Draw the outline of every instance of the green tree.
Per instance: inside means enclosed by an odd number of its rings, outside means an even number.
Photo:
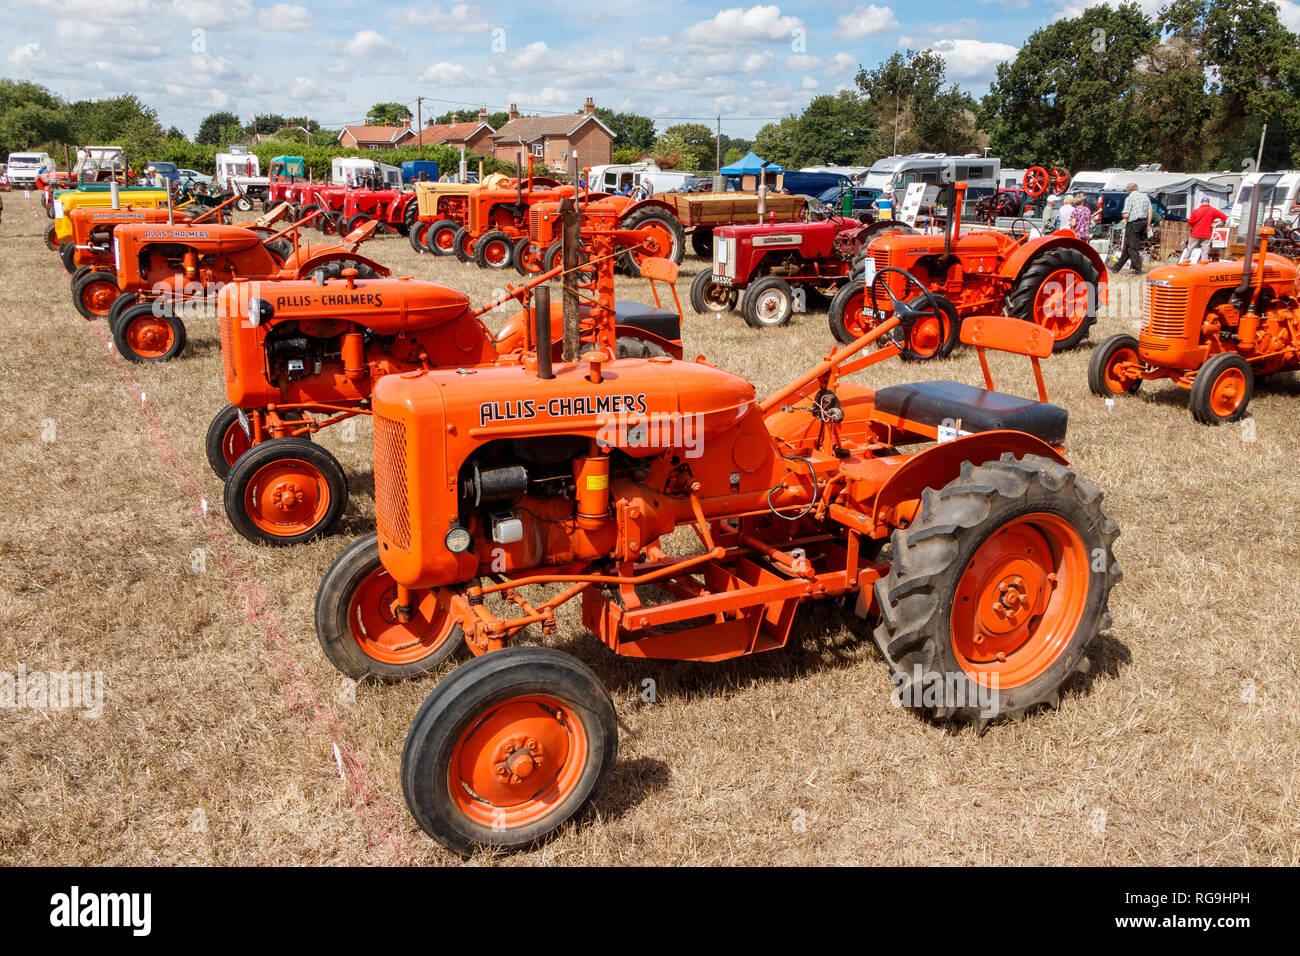
[[[929,151],[957,154],[967,151],[975,145],[976,135],[974,116],[977,105],[971,96],[963,92],[954,84],[946,85],[946,69],[943,57],[932,51],[908,51],[895,53],[872,70],[860,68],[856,78],[856,86],[872,103],[882,134],[882,148],[901,153]]]
[[[378,126],[400,126],[403,122],[412,118],[412,111],[403,104],[395,102],[376,103],[368,112],[366,118],[367,124]]]
[[[201,145],[221,145],[225,140],[225,134],[227,129],[232,126],[240,126],[239,118],[233,113],[226,111],[220,111],[209,114],[201,122],[195,137],[195,143]]]
[[[795,161],[796,167],[821,164],[840,165],[863,165],[877,152],[876,119],[860,96],[846,89],[837,94],[826,94],[814,97],[799,118],[797,146]]]
[[[1157,27],[1133,2],[1114,7],[1091,7],[1077,17],[1058,20],[1030,35],[1013,60],[999,64],[995,81],[979,107],[979,123],[989,133],[991,150],[1007,165],[1061,165],[1074,170],[1136,164],[1146,151],[1146,118],[1139,111],[1138,64],[1156,49]]]
[[[696,171],[707,171],[715,169],[715,149],[716,139],[713,132],[707,126],[700,124],[679,124],[668,128],[653,142],[652,151],[656,157],[678,156],[675,168]]]
[[[797,117],[789,115],[774,123],[768,123],[758,130],[753,145],[753,151],[764,159],[788,168],[798,168],[797,159],[802,148],[800,144],[800,123]],[[744,157],[742,152],[736,159]]]
[[[0,153],[44,146],[54,146],[67,138],[67,108],[62,99],[45,87],[34,83],[0,78]]]
[[[636,151],[640,155],[644,155],[653,149],[656,136],[654,121],[648,117],[633,113],[616,112],[607,108],[596,107],[596,116],[615,133],[614,147]]]

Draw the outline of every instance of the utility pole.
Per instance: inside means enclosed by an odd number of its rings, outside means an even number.
[[[417,155],[422,158],[422,131],[423,127],[422,118],[422,97],[417,96],[417,125],[416,129],[417,143]]]
[[[721,143],[720,120],[720,114],[717,118],[717,132],[715,173],[720,172],[721,166]]]
[[[1256,162],[1255,171],[1261,171],[1262,156],[1267,130],[1267,123],[1264,123],[1262,128],[1260,142],[1257,154]]]
[[[896,89],[896,110],[894,130],[893,155],[898,155],[898,138],[899,116],[900,91]]]

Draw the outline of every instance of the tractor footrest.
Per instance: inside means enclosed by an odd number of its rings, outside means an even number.
[[[932,381],[881,388],[875,392],[875,407],[882,412],[934,427],[960,422],[960,430],[971,433],[1004,429],[1025,432],[1053,445],[1064,441],[1068,420],[1068,411],[1054,405],[952,381]]]

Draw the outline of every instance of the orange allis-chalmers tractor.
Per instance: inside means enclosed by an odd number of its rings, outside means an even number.
[[[367,276],[387,276],[390,270],[376,261],[359,255],[356,249],[372,235],[377,223],[371,221],[333,245],[313,246],[298,243],[298,228],[309,220],[304,219],[278,232],[262,232],[240,226],[213,224],[196,225],[136,224],[119,226],[114,235],[116,273],[89,272],[80,282],[112,282],[120,293],[106,310],[115,345],[124,358],[139,362],[167,361],[179,355],[186,345],[186,330],[182,316],[212,315],[215,298],[225,284],[241,279],[276,280],[300,279],[318,274],[323,278],[339,276],[344,268],[355,268]]]
[[[585,198],[580,194],[575,209],[578,216],[581,242],[589,247],[593,233],[601,232],[621,254],[618,261],[624,272],[634,276],[641,275],[641,263],[649,258],[667,259],[680,266],[686,246],[685,233],[672,208],[661,201],[650,199],[638,201],[626,197],[601,195],[597,198]],[[551,200],[531,205],[529,212],[529,233],[515,242],[512,258],[516,270],[523,274],[536,273],[553,268],[562,261],[563,250],[562,227],[562,201]]]
[[[483,324],[480,316],[514,299],[528,297],[531,287],[554,278],[558,268],[480,308],[472,309],[466,295],[441,285],[407,278],[360,280],[349,269],[344,280],[231,283],[221,291],[218,312],[226,390],[230,403],[213,418],[206,436],[207,459],[215,472],[225,479],[224,502],[228,518],[239,533],[253,542],[286,545],[302,542],[328,532],[344,513],[349,492],[345,473],[333,454],[309,442],[316,431],[368,412],[374,384],[386,375],[443,367],[466,369],[497,361],[518,363],[530,342],[524,312],[509,318],[495,337]],[[582,324],[589,328],[597,315],[611,316],[619,355],[681,356],[680,313],[616,300],[609,285],[600,289],[592,306],[579,309]],[[551,333],[552,348],[558,350],[563,317],[554,310]]]
[[[1109,624],[1108,597],[1120,574],[1111,550],[1119,529],[1102,508],[1102,493],[1070,469],[1061,450],[1068,414],[1045,400],[1025,400],[952,381],[870,388],[845,378],[900,353],[890,337],[913,319],[906,305],[873,331],[760,402],[751,383],[701,360],[614,358],[613,329],[599,324],[556,363],[545,349],[513,363],[385,376],[374,389],[376,532],[347,547],[322,579],[314,608],[317,636],[329,660],[350,677],[402,678],[427,672],[466,646],[476,657],[439,682],[414,717],[402,757],[402,785],[410,811],[429,836],[455,851],[528,845],[572,818],[598,789],[616,761],[617,725],[611,697],[589,666],[558,649],[512,645],[531,624],[553,635],[559,606],[581,597],[584,624],[617,654],[641,658],[718,661],[784,647],[801,602],[839,598],[873,625],[875,642],[892,673],[898,701],[945,719],[978,723],[1055,703],[1062,683],[1086,666],[1087,645]],[[1052,350],[1047,331],[1004,316],[964,322],[965,342],[1042,357]],[[683,526],[694,530],[694,545],[664,539]]]
[[[1138,338],[1124,333],[1108,337],[1094,351],[1087,374],[1091,391],[1104,397],[1137,392],[1144,380],[1168,379],[1189,391],[1190,412],[1198,423],[1215,425],[1238,420],[1245,414],[1257,378],[1300,369],[1300,289],[1296,264],[1290,259],[1266,251],[1271,228],[1261,228],[1259,254],[1252,256],[1258,211],[1256,196],[1274,184],[1263,182],[1252,197],[1244,260],[1172,265],[1151,270],[1145,281],[1142,324]]]
[[[1042,326],[1052,333],[1057,352],[1073,348],[1085,340],[1096,318],[1097,304],[1107,301],[1106,269],[1097,252],[1067,229],[1031,238],[1029,220],[1017,220],[1009,234],[984,229],[961,233],[959,212],[963,203],[965,183],[951,183],[947,222],[942,235],[883,234],[871,240],[868,249],[871,264],[861,261],[865,274],[841,287],[829,305],[830,330],[839,342],[848,343],[870,330],[880,317],[889,313],[888,304],[873,310],[866,280],[875,271],[889,267],[901,270],[930,290],[939,306],[939,317],[919,323],[913,333],[912,351],[931,358],[947,355],[957,342],[959,322],[968,316],[999,312]],[[897,272],[889,282],[892,296],[916,298],[916,288]]]

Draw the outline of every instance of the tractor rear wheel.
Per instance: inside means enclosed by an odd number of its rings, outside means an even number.
[[[631,336],[618,336],[615,341],[615,358],[641,358],[645,359],[668,356],[668,352],[656,343]]]
[[[610,695],[593,670],[573,656],[548,647],[516,646],[485,654],[457,668],[434,688],[416,713],[403,750],[401,778],[405,800],[416,822],[431,838],[454,852],[468,856],[480,847],[516,850],[541,840],[578,815],[600,789],[614,765],[617,752],[617,719]]]
[[[415,677],[431,671],[464,649],[463,631],[438,599],[438,592],[427,589],[413,592],[410,619],[404,622],[396,615],[397,587],[380,560],[377,532],[372,532],[347,547],[329,567],[318,588],[314,606],[315,632],[325,655],[340,672],[356,680],[368,677],[391,680]]]
[[[63,267],[67,273],[72,274],[77,270],[75,259],[76,248],[75,243],[70,242],[59,246],[58,253]]]
[[[73,303],[79,314],[89,320],[107,317],[115,300],[120,296],[120,290],[115,273],[102,270],[92,270],[83,275],[72,287]]]
[[[452,251],[461,262],[469,263],[474,261],[474,247],[477,242],[464,226],[460,226],[454,235]]]
[[[429,225],[425,232],[425,250],[437,256],[455,255],[460,227],[456,222],[450,220],[439,220]]]
[[[1111,549],[1120,529],[1101,507],[1102,493],[1059,462],[1031,455],[1018,460],[1008,452],[1000,460],[962,467],[961,474],[938,491],[925,490],[918,518],[892,535],[893,561],[889,574],[874,585],[881,618],[872,635],[894,678],[895,701],[945,720],[985,724],[1000,717],[1014,717],[1042,705],[1056,706],[1062,684],[1088,668],[1085,651],[1098,632],[1110,627],[1109,593],[1122,576]]]
[[[667,210],[654,207],[637,209],[620,221],[620,228],[641,231],[652,246],[626,250],[622,257],[623,264],[628,273],[640,277],[640,263],[647,258],[665,258],[679,265],[683,259],[686,242],[683,228],[675,216]]]
[[[1136,393],[1144,380],[1131,369],[1140,363],[1138,340],[1127,334],[1116,334],[1104,339],[1093,351],[1088,367],[1088,382],[1091,393],[1108,398],[1115,395]]]
[[[329,531],[344,513],[348,496],[348,483],[342,468],[330,452],[314,444],[293,439],[272,439],[253,447],[235,462],[225,480],[224,503],[227,516],[235,530],[251,542],[278,545],[289,545],[305,542]]]
[[[169,311],[160,309],[155,313],[155,300],[137,303],[121,311],[112,330],[115,347],[122,357],[130,361],[140,363],[165,362],[177,357],[184,349],[187,339],[185,326],[181,320]]]
[[[59,251],[60,241],[55,231],[56,227],[56,223],[51,222],[46,226],[43,234],[44,242],[51,251]]]
[[[1042,253],[1030,262],[1007,297],[1007,314],[1029,321],[1048,329],[1053,335],[1055,353],[1073,349],[1086,339],[1095,320],[1099,283],[1099,273],[1086,256],[1076,249],[1058,248]]]
[[[689,236],[693,252],[700,258],[711,261],[713,257],[713,238],[712,229],[708,227],[696,227]]]
[[[299,210],[297,221],[300,221],[317,212],[319,208],[316,204],[312,203],[302,206]],[[308,226],[319,230],[320,226],[320,221],[319,217],[310,222]]]
[[[1202,424],[1215,425],[1237,421],[1243,417],[1254,390],[1254,375],[1249,363],[1237,352],[1223,352],[1208,359],[1197,372],[1193,381],[1189,405],[1193,419]]]
[[[528,237],[521,237],[514,245],[512,256],[512,262],[515,268],[520,274],[526,276],[543,272],[541,255]]]
[[[499,230],[493,230],[486,233],[474,244],[474,260],[480,268],[499,270],[507,268],[511,265],[514,243],[509,235]]]
[[[348,219],[338,231],[341,236],[349,235],[355,230],[374,218],[366,213],[357,213]]]
[[[692,307],[697,314],[720,313],[735,309],[738,296],[737,291],[732,287],[715,282],[711,269],[706,269],[697,275],[692,281],[690,289],[690,300]]]
[[[747,324],[754,328],[766,328],[787,325],[794,314],[794,290],[784,279],[774,276],[765,276],[752,283],[742,296],[740,311]]]

